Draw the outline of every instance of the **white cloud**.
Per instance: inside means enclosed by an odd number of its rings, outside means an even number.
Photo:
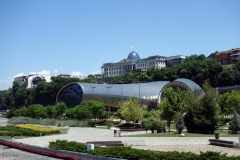
[[[101,70],[97,71],[95,71],[89,74],[95,75],[93,74],[101,74]]]
[[[35,72],[30,72],[30,74],[38,74]]]
[[[19,73],[14,76],[13,77],[13,78],[22,76],[26,76],[25,75],[22,71],[21,73]]]
[[[12,87],[12,84],[13,80],[11,76],[8,77],[8,78],[4,80],[0,80],[0,90],[7,90],[7,89]]]
[[[83,78],[85,75],[85,73],[82,73],[78,71],[75,71],[71,73],[71,77]]]
[[[54,72],[57,73],[58,71],[58,69],[55,69]]]
[[[51,75],[51,71],[44,70],[37,73],[44,76],[47,76]]]

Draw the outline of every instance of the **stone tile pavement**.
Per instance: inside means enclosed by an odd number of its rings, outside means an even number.
[[[37,137],[28,138],[22,139],[15,139],[16,142],[43,147],[48,147],[50,141],[62,140],[75,141],[79,142],[84,143],[88,141],[94,141],[115,140],[119,140],[124,141],[124,143],[128,145],[145,146],[165,146],[170,145],[168,146],[179,145],[205,145],[209,144],[208,139],[213,137],[128,137],[129,135],[146,133],[145,131],[122,133],[120,137],[114,137],[114,131],[105,129],[95,128],[87,128],[70,127],[68,134]],[[0,149],[0,159],[6,160],[19,159],[15,157],[21,157],[22,160],[33,159],[32,156],[35,155],[36,157],[35,159],[38,159],[39,155],[27,153],[14,149],[8,148],[4,148],[4,145]],[[236,137],[220,137],[220,139],[232,140],[238,142],[240,138]],[[54,158],[46,157],[41,158],[45,160],[44,158],[52,160]]]

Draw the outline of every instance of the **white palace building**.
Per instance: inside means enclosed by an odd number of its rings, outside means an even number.
[[[182,56],[178,55],[179,56],[166,57],[158,55],[154,56],[150,56],[147,58],[140,59],[140,57],[137,52],[133,51],[128,55],[127,59],[124,59],[119,62],[115,63],[104,63],[102,67],[101,68],[102,72],[102,76],[103,78],[119,76],[124,74],[128,71],[145,71],[150,68],[159,68],[157,69],[163,68],[167,66],[171,66],[182,63],[186,56]]]

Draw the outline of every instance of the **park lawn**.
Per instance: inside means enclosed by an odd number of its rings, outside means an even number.
[[[62,129],[59,129],[61,134],[67,134],[69,129],[64,128],[60,128]]]
[[[0,139],[11,140],[11,136],[0,136]],[[27,136],[14,136],[14,139],[18,139],[29,138]]]
[[[219,133],[219,137],[240,137],[240,133],[236,134],[228,133],[228,131],[225,131],[217,130],[212,134],[207,134],[193,133],[183,132],[185,135],[185,137],[215,137],[215,133],[218,133]],[[132,137],[180,137],[180,135],[176,132],[172,132],[168,133],[170,132],[162,133],[151,133],[149,130],[147,134],[130,135],[127,136]]]

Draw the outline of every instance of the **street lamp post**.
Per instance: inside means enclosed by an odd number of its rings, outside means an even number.
[[[94,89],[97,87],[93,86],[91,88],[93,92],[93,95],[92,93],[93,96],[93,100],[94,98]]]
[[[121,85],[121,106],[123,106],[123,91],[122,84],[124,84],[128,82],[129,81],[121,81],[119,82]]]
[[[141,82],[145,82],[147,81],[137,81],[139,84],[139,103],[141,107],[141,97],[140,92],[141,94],[141,88],[140,90],[141,86],[140,87],[141,83]]]
[[[109,86],[105,87],[108,88],[108,120],[110,117],[110,110],[109,97],[109,89],[113,86]]]

